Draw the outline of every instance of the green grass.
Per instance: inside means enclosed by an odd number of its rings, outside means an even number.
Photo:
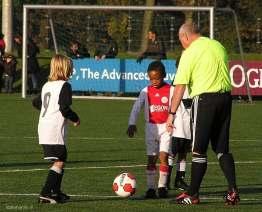
[[[233,109],[231,133],[231,147],[236,162],[237,179],[242,199],[238,207],[224,207],[222,197],[226,188],[226,184],[214,154],[210,150],[208,154],[209,165],[201,189],[201,204],[196,206],[182,206],[174,204],[170,204],[170,200],[177,195],[179,191],[171,190],[169,199],[161,200],[144,200],[138,199],[145,193],[145,172],[144,167],[121,168],[120,166],[145,164],[146,159],[143,139],[144,135],[143,128],[144,124],[142,113],[138,124],[138,135],[133,139],[128,139],[125,133],[127,125],[128,116],[133,102],[116,100],[74,100],[73,107],[79,114],[81,118],[81,126],[77,128],[70,127],[68,145],[68,161],[63,184],[63,190],[69,194],[73,195],[70,202],[60,205],[38,205],[37,196],[46,177],[48,165],[42,158],[42,150],[38,144],[37,133],[38,112],[32,108],[30,98],[24,100],[18,95],[8,95],[0,94],[0,178],[0,211],[108,211],[190,211],[261,211],[262,191],[262,174],[261,170],[262,164],[261,156],[262,152],[261,143],[262,131],[261,133],[262,101],[251,105],[245,104],[234,104]],[[137,177],[137,192],[132,199],[118,199],[111,190],[112,182],[115,176],[124,171],[132,172]],[[187,166],[187,182],[190,175],[190,162]],[[17,172],[10,172],[13,170],[21,170]],[[14,194],[9,196],[6,194]]]

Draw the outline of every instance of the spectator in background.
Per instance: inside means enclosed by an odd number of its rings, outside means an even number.
[[[14,46],[17,52],[17,56],[18,58],[22,58],[22,37],[21,35],[17,35],[15,36],[14,37]]]
[[[117,56],[118,52],[118,48],[117,43],[113,40],[111,36],[109,36],[106,32],[101,38],[98,44],[97,44],[94,56],[96,60],[98,60],[108,58],[115,58]]]
[[[1,55],[0,56],[3,56],[5,52],[5,47],[6,47],[4,39],[4,34],[2,33],[0,33],[0,53]]]
[[[31,93],[35,94],[38,92],[39,76],[40,69],[38,61],[36,56],[40,53],[39,47],[37,45],[35,41],[31,38],[29,38],[27,46],[27,63],[28,79],[32,81],[31,82],[29,81],[29,93]]]
[[[16,72],[16,68],[17,62],[15,56],[10,53],[5,53],[3,59],[3,65],[4,71],[3,75],[4,79],[4,87],[5,85],[4,92],[7,93],[12,93],[13,91],[13,85],[15,77]]]
[[[166,52],[164,44],[157,36],[157,35],[156,31],[152,30],[151,29],[148,33],[148,42],[147,49],[142,53],[138,56],[137,61],[139,64],[145,58],[149,58],[157,60],[166,59]]]
[[[74,59],[85,58],[89,58],[90,56],[90,55],[87,48],[81,46],[79,42],[74,40],[70,42],[69,50],[67,54],[70,58]]]

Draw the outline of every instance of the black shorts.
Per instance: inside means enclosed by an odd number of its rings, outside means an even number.
[[[174,156],[178,153],[186,153],[191,152],[192,147],[192,143],[191,140],[183,138],[173,137],[172,138],[172,153]]]
[[[65,162],[66,162],[67,156],[67,150],[65,145],[48,145],[44,144],[43,146],[42,144],[44,156],[44,159],[54,161],[59,160]]]
[[[205,93],[198,96],[194,97],[193,101],[192,114],[192,151],[201,154],[206,154],[209,142],[210,140],[212,147],[213,151],[217,153],[228,153],[229,149],[229,135],[231,116],[232,103],[232,99],[231,95],[228,91],[227,93]]]

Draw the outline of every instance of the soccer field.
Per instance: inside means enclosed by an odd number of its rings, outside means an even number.
[[[261,203],[262,199],[262,145],[261,141],[262,135],[261,125],[262,113],[262,102],[256,102],[252,105],[248,104],[234,103],[233,110],[231,132],[231,149],[235,157],[237,176],[237,182],[239,186],[241,201],[237,207],[225,207],[222,198],[226,189],[226,183],[218,164],[215,156],[210,150],[208,156],[208,169],[201,187],[200,205],[187,206],[172,204],[171,200],[179,193],[175,190],[171,190],[168,199],[145,200],[141,199],[146,189],[145,165],[146,161],[144,141],[144,127],[143,114],[141,114],[138,125],[138,135],[132,139],[128,139],[125,133],[129,114],[133,101],[111,100],[73,100],[73,109],[80,115],[81,123],[79,128],[70,127],[68,143],[68,157],[62,189],[72,197],[69,203],[54,205],[38,205],[37,200],[38,194],[47,175],[48,163],[42,159],[42,151],[38,143],[37,134],[38,112],[32,107],[30,98],[24,100],[18,95],[8,95],[0,94],[0,102],[0,211],[93,211],[159,211],[228,211],[228,209],[235,211],[262,211]],[[137,177],[137,191],[134,197],[127,199],[116,197],[112,190],[112,183],[115,176],[124,171],[132,172]],[[189,182],[190,170],[190,157],[188,157],[187,176]]]

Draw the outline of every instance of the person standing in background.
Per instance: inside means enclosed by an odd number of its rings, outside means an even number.
[[[137,63],[141,63],[143,59],[148,58],[156,60],[166,59],[166,52],[164,44],[158,37],[156,31],[151,29],[148,33],[148,43],[147,48],[144,52],[139,55],[137,59]]]
[[[0,33],[0,56],[3,56],[5,52],[5,49],[6,45],[4,39],[4,34],[2,33]]]
[[[16,68],[17,62],[15,56],[10,53],[5,53],[3,59],[3,63],[4,71],[3,75],[4,81],[4,92],[7,93],[12,93],[13,91],[13,85],[15,78],[16,72]]]
[[[22,36],[20,35],[15,35],[14,38],[14,46],[16,50],[17,54],[17,58],[22,58]]]
[[[117,56],[118,52],[118,46],[115,40],[109,35],[105,32],[102,36],[98,43],[97,43],[95,51],[94,56],[96,60],[99,60],[107,58],[114,58]]]
[[[187,153],[191,152],[192,145],[191,138],[191,131],[190,122],[191,112],[192,100],[189,95],[188,88],[186,88],[181,102],[179,106],[175,115],[174,125],[175,127],[172,133],[172,145],[171,152],[169,155],[169,161],[168,159],[169,164],[168,187],[170,190],[170,184],[172,172],[173,168],[174,158],[177,157],[176,166],[176,175],[174,185],[175,189],[183,190],[187,190],[188,186],[184,179],[185,179],[186,167],[186,159]],[[178,68],[180,57],[176,61],[176,69]]]
[[[30,82],[29,80],[29,93],[31,93],[35,94],[38,92],[39,80],[39,75],[40,69],[39,64],[37,58],[37,54],[41,53],[40,52],[39,48],[36,43],[32,38],[29,38],[27,46],[28,53],[27,57],[27,61],[28,79],[32,81]]]
[[[68,56],[73,59],[89,58],[90,56],[90,55],[87,48],[81,46],[79,42],[74,40],[70,42],[69,51],[68,49],[67,56]]]

